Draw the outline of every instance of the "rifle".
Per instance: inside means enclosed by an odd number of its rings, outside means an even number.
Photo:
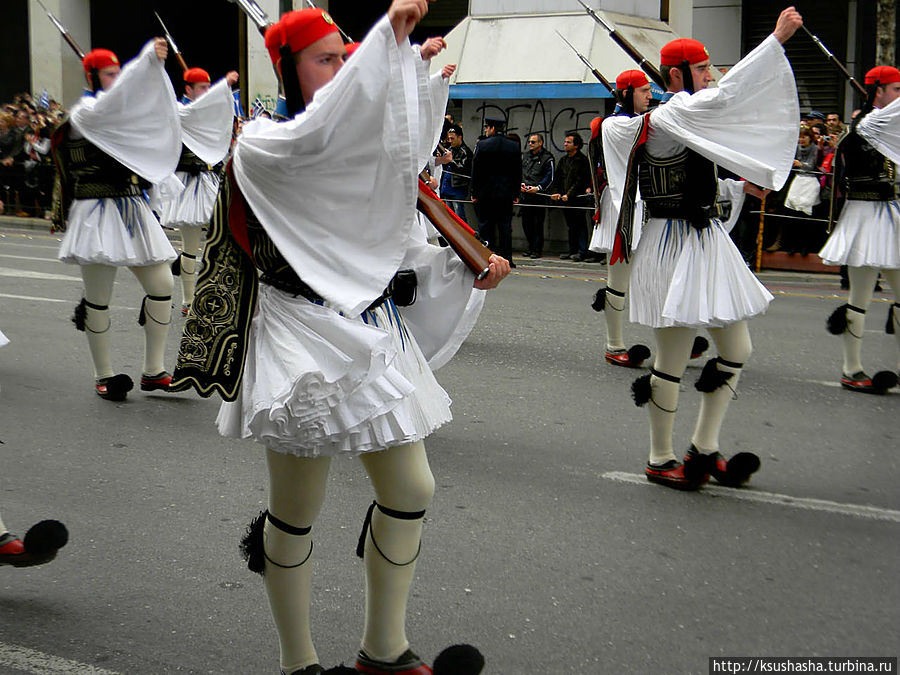
[[[803,25],[802,27],[817,46],[821,49],[824,54],[842,73],[849,82],[862,96],[864,100],[867,98],[867,91],[851,74],[847,69],[828,49],[819,38]]]
[[[273,23],[268,16],[265,11],[261,9],[255,0],[227,0],[230,2],[237,4],[240,9],[256,26],[262,36],[265,37],[266,30]]]
[[[599,80],[610,93],[614,95],[614,87],[584,55],[582,55],[557,29],[556,33],[572,50],[591,71],[595,78]]]
[[[175,56],[184,72],[188,70],[187,64],[175,42],[161,18],[157,12],[154,13],[160,24],[164,32],[166,39],[175,55]]]
[[[640,54],[636,48],[612,26],[607,23],[599,14],[582,0],[577,0],[589,15],[609,33],[609,37],[625,51],[654,82],[664,90],[666,89],[666,85],[658,68]]]
[[[85,53],[77,44],[69,32],[42,3],[41,0],[37,0],[38,3],[45,12],[50,20],[57,28],[65,40],[74,51],[79,58],[79,59],[83,60],[85,56]]]
[[[343,38],[346,43],[351,43],[355,41],[342,29],[338,25],[338,29]],[[309,8],[318,9],[318,6],[311,0],[305,0],[305,1]]]

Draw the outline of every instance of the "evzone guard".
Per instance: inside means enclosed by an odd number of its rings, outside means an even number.
[[[637,344],[627,348],[623,338],[624,315],[631,272],[631,256],[624,256],[616,244],[621,245],[621,237],[617,237],[618,212],[613,203],[607,184],[601,133],[603,118],[599,117],[591,121],[592,136],[589,151],[593,172],[594,193],[599,201],[589,248],[592,252],[606,254],[608,263],[607,286],[598,290],[591,306],[596,311],[604,313],[607,330],[605,358],[609,364],[639,369],[650,355],[647,345]],[[632,117],[643,114],[648,110],[652,94],[649,80],[643,71],[634,69],[622,72],[616,79],[615,93],[617,102],[613,115]],[[632,233],[631,255],[639,244],[642,213],[636,209]],[[690,358],[698,358],[708,349],[708,342],[703,336],[696,336]]]
[[[630,261],[615,251],[618,216],[607,187],[607,182],[602,150],[602,137],[601,133],[603,118],[598,117],[591,121],[592,138],[589,146],[594,192],[598,201],[596,221],[589,247],[590,251],[607,255],[608,265],[607,286],[597,291],[592,306],[595,310],[604,312],[607,331],[605,358],[609,364],[638,368],[651,355],[647,345],[638,344],[626,349],[623,332],[625,307],[630,275]],[[618,75],[615,82],[616,109],[613,114],[631,117],[643,114],[648,110],[652,94],[649,80],[642,70],[626,70]],[[638,245],[640,217],[637,217],[633,236],[632,250]]]
[[[773,297],[747,268],[728,233],[740,210],[744,193],[763,194],[759,187],[779,188],[788,177],[793,161],[799,110],[794,79],[782,45],[803,22],[792,6],[781,13],[773,33],[737,64],[711,89],[705,89],[711,80],[709,55],[701,43],[686,38],[670,42],[660,51],[663,75],[674,94],[669,102],[638,118],[611,117],[602,126],[604,153],[613,202],[620,209],[619,226],[623,255],[629,254],[637,185],[647,217],[631,270],[630,319],[655,329],[657,350],[651,373],[636,380],[632,390],[637,405],[649,404],[650,451],[645,473],[650,481],[678,489],[697,489],[712,476],[725,485],[742,485],[760,465],[756,454],[743,451],[727,460],[719,453],[719,436],[724,417],[752,348],[746,320],[765,311]],[[695,386],[703,396],[689,451],[680,461],[673,452],[672,435],[681,379],[692,350],[696,329],[707,328],[715,343],[719,355],[707,362]],[[747,182],[717,180],[716,163],[745,178]],[[730,216],[722,201],[731,201]]]
[[[59,184],[54,213],[54,227],[65,231],[58,256],[63,262],[80,265],[85,293],[73,316],[76,327],[86,333],[93,363],[95,392],[104,399],[122,401],[133,386],[130,376],[115,371],[110,358],[111,326],[109,303],[118,267],[128,267],[145,291],[138,319],[145,333],[145,348],[140,388],[145,391],[167,390],[171,379],[164,367],[165,343],[171,316],[172,275],[168,264],[177,256],[149,205],[148,188],[172,175],[181,151],[181,132],[174,92],[162,65],[169,49],[163,38],[148,43],[137,57],[120,69],[119,60],[111,50],[95,49],[83,58],[84,71],[90,89],[72,109],[67,121],[54,132],[52,146]]]
[[[415,220],[416,176],[436,145],[448,92],[446,80],[428,78],[428,63],[406,38],[428,9],[426,0],[394,0],[385,18],[378,22],[346,65],[344,47],[332,18],[320,9],[289,12],[265,32],[265,43],[282,80],[287,116],[286,122],[258,119],[246,125],[238,139],[215,208],[194,303],[186,321],[173,390],[193,386],[204,395],[217,391],[225,398],[217,420],[222,435],[254,439],[264,446],[270,475],[269,508],[254,521],[243,544],[250,568],[263,575],[280,642],[281,671],[287,675],[323,673],[311,636],[309,618],[313,548],[311,530],[322,505],[331,457],[359,456],[373,484],[376,498],[366,515],[358,550],[366,565],[366,622],[356,667],[360,673],[424,675],[433,672],[410,648],[405,632],[406,605],[419,553],[423,518],[433,496],[434,483],[423,445],[424,438],[451,419],[448,396],[433,377],[432,368],[449,359],[473,324],[483,302],[483,290],[496,286],[509,271],[508,261],[492,255],[487,276],[480,281],[448,250],[428,245]]]
[[[831,333],[843,336],[843,359],[841,385],[848,390],[882,394],[897,384],[900,365],[897,372],[886,370],[867,375],[862,365],[861,352],[867,309],[872,299],[879,270],[890,284],[894,297],[887,316],[886,332],[895,334],[900,346],[900,210],[897,166],[900,161],[900,71],[890,66],[878,66],[867,72],[865,78],[866,102],[836,149],[835,180],[846,200],[835,228],[819,255],[827,265],[847,265],[850,285],[848,302],[837,309],[828,319],[827,326]]]
[[[163,201],[160,211],[160,221],[163,226],[180,229],[182,241],[181,252],[172,266],[173,275],[181,277],[182,295],[181,313],[185,316],[193,299],[196,283],[198,258],[202,244],[202,230],[210,220],[218,191],[221,163],[230,149],[234,118],[234,100],[231,89],[238,79],[238,72],[232,71],[213,85],[208,72],[196,66],[183,72],[185,93],[179,102],[178,111],[181,123],[183,147],[176,170],[176,176],[183,186],[173,198]]]

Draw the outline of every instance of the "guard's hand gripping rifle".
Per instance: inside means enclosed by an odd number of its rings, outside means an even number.
[[[608,32],[611,39],[623,49],[656,84],[664,90],[666,89],[666,85],[658,68],[640,54],[636,48],[612,26],[608,23],[592,8],[582,0],[577,0],[589,15]]]

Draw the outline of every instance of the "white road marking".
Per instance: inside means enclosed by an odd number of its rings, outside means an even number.
[[[39,675],[117,675],[117,672],[66,659],[15,645],[0,642],[0,665],[12,667],[22,671]]]
[[[64,299],[41,297],[20,295],[12,294],[0,293],[0,298],[4,298],[17,300],[49,302],[70,304],[74,303],[77,304],[77,300],[69,299]],[[111,306],[110,309],[123,310],[131,310],[136,311],[140,309],[138,307],[124,306]]]
[[[4,267],[0,267],[0,276],[5,277],[25,278],[29,279],[52,280],[72,281],[82,283],[82,278],[78,276],[40,272]]]
[[[834,513],[850,516],[900,523],[900,511],[870,506],[849,504],[811,498],[800,498],[788,495],[712,485],[707,485],[702,488],[701,493],[710,493],[718,497],[784,506],[801,509]],[[614,471],[603,473],[602,477],[610,480],[652,487],[654,486],[642,475]]]
[[[0,257],[5,258],[9,258],[19,260],[28,260],[46,262],[50,262],[62,264],[60,260],[56,257],[41,257],[27,256],[7,254],[0,254]]]

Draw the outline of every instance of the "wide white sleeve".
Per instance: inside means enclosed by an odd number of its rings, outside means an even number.
[[[475,277],[449,247],[434,246],[423,241],[416,241],[409,246],[401,268],[415,270],[417,279],[416,301],[411,306],[398,308],[405,323],[414,336],[432,370],[442,367],[453,357],[474,327],[483,307],[486,291],[473,288]]]
[[[726,201],[731,203],[731,213],[729,219],[722,224],[727,231],[731,231],[739,218],[746,195],[744,191],[744,181],[729,179],[718,179],[718,189],[719,201]]]
[[[178,109],[182,130],[182,142],[195,154],[207,164],[214,165],[223,160],[229,150],[233,131],[234,101],[230,86],[224,77],[196,100],[186,105],[180,105]]]
[[[386,16],[373,29],[333,80],[319,90],[305,111],[283,124],[260,118],[246,125],[237,143],[233,163],[234,174],[243,195],[279,251],[304,282],[346,314],[359,314],[382,292],[401,263],[414,219],[417,190],[418,125],[408,121],[418,110],[417,98],[406,95],[416,91],[415,57],[407,42],[399,46]]]
[[[863,118],[857,126],[857,132],[871,145],[882,154],[895,163],[900,164],[900,97],[883,108],[873,110]]]
[[[71,109],[70,122],[73,128],[98,148],[150,182],[159,183],[174,171],[181,153],[181,131],[174,91],[161,63],[155,53],[154,43],[150,41],[136,58],[124,65],[118,78],[108,91],[98,92],[97,97],[84,97]]]
[[[790,175],[796,142],[799,107],[793,73],[780,43],[771,35],[755,49],[737,63],[718,83],[718,87],[697,92],[692,95],[682,92],[651,112],[651,128],[689,147],[713,162],[758,185],[772,189],[780,189]]]

